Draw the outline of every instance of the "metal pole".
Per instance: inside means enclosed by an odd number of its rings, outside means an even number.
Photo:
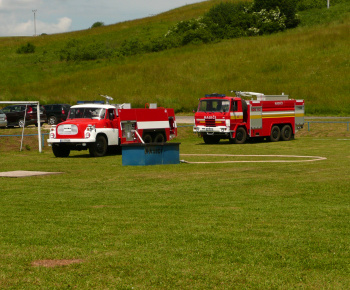
[[[37,106],[37,114],[38,130],[38,138],[39,152],[42,153],[42,145],[41,138],[42,138],[41,134],[41,130],[40,113],[40,104],[38,101]]]
[[[38,10],[32,10],[32,11],[34,14],[34,33],[35,31],[34,36],[36,36],[36,11]]]
[[[327,7],[329,10],[330,4],[330,0],[327,0]]]

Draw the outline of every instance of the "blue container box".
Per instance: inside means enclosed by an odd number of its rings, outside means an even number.
[[[179,147],[180,143],[148,143],[146,144],[139,143],[135,144],[126,144],[122,145],[122,166],[128,165],[139,166],[151,165],[172,164],[180,164],[179,153]]]

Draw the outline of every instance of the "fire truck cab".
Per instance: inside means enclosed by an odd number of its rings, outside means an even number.
[[[265,95],[260,93],[244,92],[237,92],[235,97],[228,96],[221,94],[213,94],[207,95],[199,100],[199,105],[195,117],[193,131],[203,137],[204,142],[208,144],[216,144],[222,139],[228,139],[232,143],[240,144],[245,143],[248,138],[267,138],[271,141],[287,141],[293,138],[296,130],[302,128],[304,123],[304,100],[299,100],[289,99],[287,95]],[[246,100],[241,97],[250,97],[250,100]]]

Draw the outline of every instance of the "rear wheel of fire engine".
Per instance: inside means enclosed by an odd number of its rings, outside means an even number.
[[[53,155],[54,153],[55,157],[68,157],[70,153],[70,149],[68,147],[61,144],[53,144],[52,147]]]
[[[57,118],[54,116],[50,116],[48,120],[48,124],[50,125],[54,125],[57,124]]]
[[[143,138],[142,138],[145,143],[152,143],[152,136],[149,134],[147,133],[143,135]]]
[[[292,129],[290,125],[286,125],[282,128],[281,133],[281,139],[284,141],[289,141],[291,139],[292,135]]]
[[[275,142],[279,141],[281,134],[280,128],[276,125],[272,127],[270,136],[270,140],[271,142]]]
[[[246,142],[247,136],[246,130],[242,127],[239,127],[238,129],[237,127],[236,136],[234,140],[234,143],[237,144],[244,144]]]
[[[165,142],[165,138],[163,134],[162,133],[158,133],[155,138],[154,141],[156,143],[163,143]]]
[[[98,135],[96,138],[96,142],[92,144],[93,145],[89,148],[90,156],[95,157],[101,157],[105,155],[107,151],[107,141],[105,137],[101,135]]]
[[[25,119],[20,119],[18,122],[18,126],[22,128],[23,128],[25,123],[24,120]]]
[[[220,139],[220,137],[212,135],[209,135],[205,134],[204,136],[203,134],[203,139],[206,144],[215,144],[219,143]]]

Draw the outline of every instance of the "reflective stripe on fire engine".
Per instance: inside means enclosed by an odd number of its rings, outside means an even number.
[[[262,118],[261,114],[257,115],[251,115],[250,118],[253,119],[261,119]]]
[[[243,112],[231,112],[230,115],[230,119],[233,120],[242,120],[243,118]]]
[[[166,128],[170,128],[169,121],[147,121],[143,122],[137,122],[137,128],[140,129],[153,129]]]
[[[276,112],[271,111],[267,112],[262,112],[263,118],[278,118],[293,117],[295,116],[295,112],[293,111],[278,111]]]

